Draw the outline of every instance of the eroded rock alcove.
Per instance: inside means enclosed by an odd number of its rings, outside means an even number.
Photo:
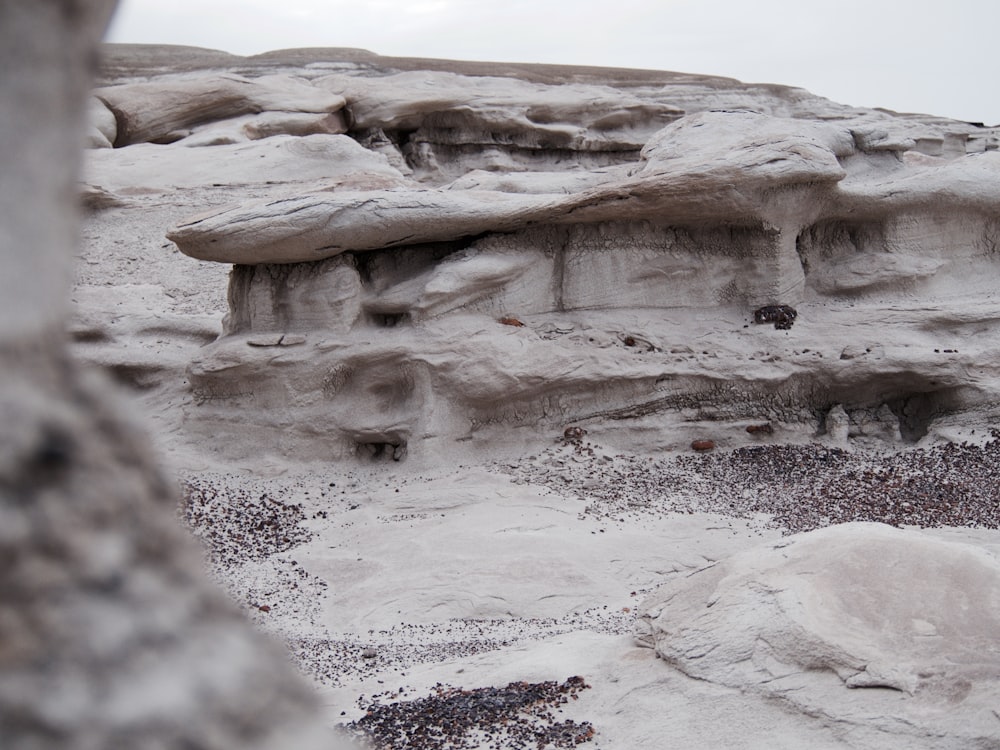
[[[247,200],[178,219],[167,236],[187,256],[232,265],[224,332],[190,365],[190,425],[233,449],[266,444],[303,457],[401,457],[543,438],[576,424],[616,445],[672,448],[709,433],[723,447],[766,438],[745,433],[747,422],[768,420],[782,441],[869,439],[911,443],[995,402],[991,336],[999,313],[992,289],[998,262],[1000,171],[996,131],[969,123],[845,107],[796,89],[669,73],[402,60],[343,50],[312,50],[224,60],[209,54],[151,58],[141,84],[108,61],[108,84],[94,93],[118,123],[106,140],[147,165],[164,152],[218,166],[199,183],[225,185],[262,166]],[[798,311],[793,327],[755,324],[754,309],[785,304]]]

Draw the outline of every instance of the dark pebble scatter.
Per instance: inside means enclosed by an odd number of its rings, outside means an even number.
[[[233,482],[223,484],[207,476],[203,478],[188,478],[181,483],[180,516],[193,534],[202,541],[213,564],[226,568],[251,560],[260,560],[277,553],[286,551],[310,539],[313,533],[301,525],[306,518],[301,504],[287,504],[268,492],[255,492],[243,489]]]
[[[606,453],[582,441],[567,441],[543,453],[536,461],[498,467],[517,481],[543,485],[559,493],[576,495],[588,502],[584,515],[623,522],[666,512],[712,512],[743,519],[766,519],[769,526],[793,533],[851,521],[876,521],[896,526],[1000,528],[1000,432],[994,432],[991,440],[983,444],[953,443],[884,453],[856,452],[816,444],[800,445],[749,446],[729,451],[655,458]]]
[[[802,446],[751,447],[694,461],[682,459],[680,463],[699,473],[714,489],[705,495],[705,502],[719,512],[740,516],[761,513],[771,515],[771,525],[794,533],[852,521],[876,521],[895,526],[1000,528],[1000,442],[995,440],[987,445],[951,444],[870,457],[841,450]]]
[[[581,630],[624,636],[632,632],[635,618],[629,612],[603,606],[580,611],[558,618],[465,619],[421,624],[402,623],[390,629],[368,631],[367,638],[326,636],[286,638],[292,658],[302,671],[321,683],[334,686],[353,679],[361,679],[381,674],[402,674],[415,665],[457,660],[483,653]]]
[[[348,733],[366,742],[376,750],[476,750],[480,748],[503,750],[572,748],[591,740],[596,732],[590,722],[559,718],[560,708],[576,698],[579,692],[589,687],[582,677],[574,676],[561,683],[551,681],[538,683],[516,682],[504,686],[467,689],[438,685],[430,695],[412,700],[398,700],[400,692],[375,696],[370,703],[359,705],[367,712],[362,718],[344,726]]]

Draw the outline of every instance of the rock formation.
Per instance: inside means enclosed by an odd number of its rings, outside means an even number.
[[[114,3],[14,0],[0,5],[0,222],[5,266],[0,282],[0,595],[0,743],[5,749],[142,747],[157,748],[330,748],[332,740],[316,713],[315,699],[277,646],[263,639],[203,576],[199,555],[177,523],[172,484],[153,462],[147,442],[103,379],[85,371],[70,357],[63,330],[68,312],[69,272],[77,226],[73,200],[85,104],[97,43]],[[109,123],[98,118],[97,129],[104,133]]]
[[[568,726],[592,726],[599,746],[989,748],[996,692],[995,648],[974,644],[995,626],[997,374],[995,278],[1000,184],[996,129],[934,117],[849,108],[791,88],[675,73],[384,58],[359,50],[293,50],[245,58],[205,49],[107,46],[90,115],[83,193],[87,211],[69,329],[74,352],[133,388],[184,480],[183,518],[209,547],[210,563],[257,625],[286,639],[297,663],[319,682],[329,723],[407,722],[454,696],[513,695],[577,674],[591,687],[563,706]],[[780,535],[847,521],[963,527],[900,532],[862,523],[781,541]],[[639,601],[666,580],[642,610],[647,649],[629,636]]]
[[[134,84],[99,88],[93,94],[114,115],[116,126],[113,144],[119,146],[141,143],[168,143],[190,137],[202,124],[237,119],[246,138],[252,140],[282,133],[301,135],[319,132],[332,133],[344,132],[346,123],[340,113],[345,103],[343,97],[327,94],[287,76],[267,76],[254,80],[232,75],[205,76],[165,83]],[[206,142],[212,146],[225,141],[221,136]],[[255,117],[264,111],[268,116]]]
[[[644,603],[638,619],[639,639],[668,663],[693,677],[762,694],[793,704],[805,712],[834,716],[853,727],[854,742],[864,735],[870,747],[897,747],[937,731],[966,747],[994,747],[998,729],[994,708],[1000,688],[1000,651],[993,636],[1000,625],[1000,566],[995,556],[976,546],[933,539],[917,531],[903,531],[878,524],[852,523],[800,534],[742,553],[662,587]]]
[[[574,422],[619,444],[687,445],[707,425],[719,445],[741,444],[746,419],[770,420],[798,439],[842,435],[826,414],[845,410],[849,437],[873,436],[866,415],[881,412],[891,440],[914,441],[996,401],[991,343],[964,332],[993,330],[997,316],[991,297],[999,232],[1000,168],[995,131],[961,122],[844,107],[795,89],[668,73],[452,63],[400,60],[341,50],[298,51],[229,60],[227,73],[211,53],[191,54],[183,66],[169,54],[113,47],[97,97],[117,115],[116,145],[165,140],[95,153],[92,181],[113,194],[130,162],[149,184],[155,165],[170,157],[173,182],[194,188],[263,182],[255,200],[218,205],[177,222],[167,235],[185,255],[232,265],[225,333],[191,365],[192,424],[240,451],[280,433],[284,449],[303,457],[365,455],[381,444],[413,456],[457,446],[473,451],[493,433],[551,434]],[[794,329],[764,330],[752,313],[764,305],[787,305],[798,312]],[[145,79],[136,84],[120,71],[129,58]],[[524,326],[499,329],[503,316],[515,316]]]

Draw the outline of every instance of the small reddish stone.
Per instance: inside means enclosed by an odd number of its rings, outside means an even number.
[[[705,439],[696,440],[691,443],[691,447],[694,451],[701,452],[705,452],[713,450],[715,447],[714,441]]]
[[[259,611],[266,613],[271,611],[271,607],[270,606],[265,604],[266,605],[261,605],[258,607]]]
[[[498,322],[502,324],[511,326],[520,327],[524,327],[525,324],[518,319],[514,317],[510,316],[507,316],[499,318]]]

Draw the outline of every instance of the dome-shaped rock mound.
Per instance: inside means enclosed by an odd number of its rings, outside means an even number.
[[[689,676],[782,698],[811,715],[855,726],[850,730],[902,742],[906,736],[936,737],[933,747],[985,747],[1000,734],[1000,722],[992,708],[1000,697],[1000,562],[987,551],[967,544],[945,541],[916,530],[901,530],[880,524],[850,523],[797,535],[740,554],[659,588],[642,607],[637,627],[638,642],[654,647],[660,657]],[[884,688],[861,691],[844,688]]]

